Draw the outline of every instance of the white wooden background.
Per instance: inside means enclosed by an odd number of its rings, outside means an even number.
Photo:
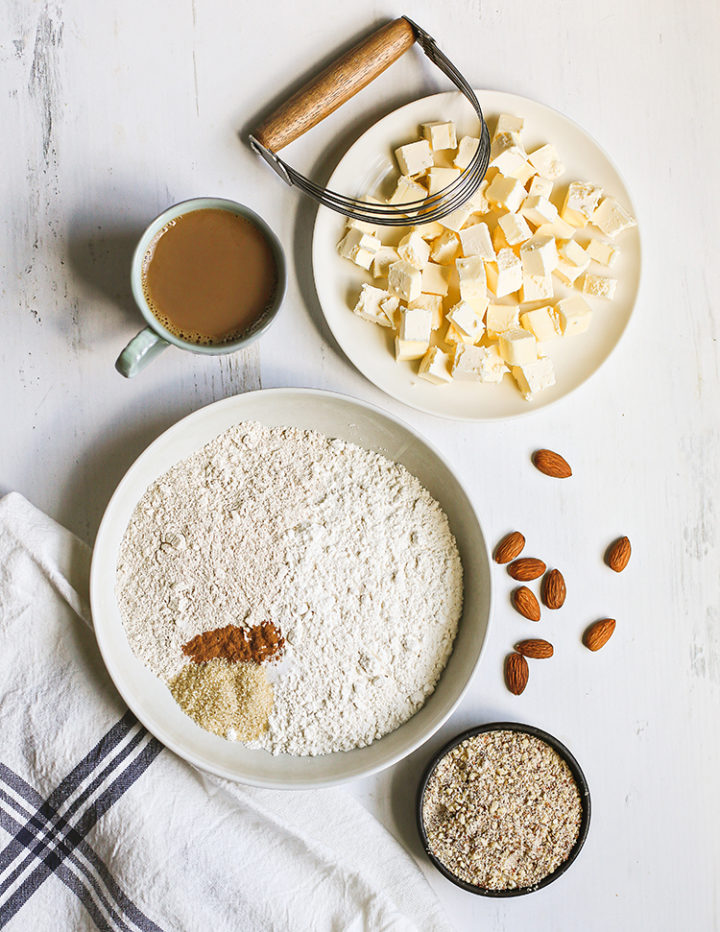
[[[486,653],[469,695],[440,736],[392,771],[351,787],[413,853],[420,855],[411,816],[419,769],[442,739],[476,722],[512,717],[544,726],[569,744],[585,768],[593,791],[594,814],[587,846],[570,873],[548,889],[518,900],[488,901],[464,894],[422,865],[459,930],[706,930],[718,927],[720,808],[718,801],[720,669],[719,497],[718,256],[720,117],[720,7],[715,0],[591,0],[427,2],[407,6],[236,0],[126,0],[119,2],[4,0],[1,13],[1,112],[0,491],[16,489],[91,543],[110,493],[132,460],[159,432],[187,413],[220,397],[261,386],[302,385],[338,390],[375,402],[409,421],[444,449],[468,488],[490,541],[514,526],[525,530],[530,550],[564,569],[570,589],[566,607],[542,627],[558,649],[554,661],[534,664],[526,694],[514,699],[501,684],[502,659],[511,644],[530,629],[505,602],[507,580],[497,571],[498,600]],[[644,245],[644,279],[635,318],[615,356],[589,384],[550,411],[506,424],[464,425],[429,418],[389,401],[353,370],[331,342],[314,297],[308,250],[314,210],[284,187],[237,137],[261,111],[372,24],[405,11],[431,32],[474,84],[531,96],[579,121],[611,153],[627,180],[639,213]],[[258,346],[228,358],[198,358],[171,349],[132,383],[114,372],[114,357],[141,322],[129,296],[128,267],[133,244],[150,217],[176,200],[208,193],[242,200],[266,217],[288,250],[289,288],[282,315]],[[393,106],[447,85],[417,54],[410,56],[290,152],[296,164],[324,178],[350,139]],[[553,483],[532,470],[527,455],[539,445],[565,452],[576,473],[571,483]],[[586,623],[606,614],[618,618],[617,633],[604,651],[593,656],[578,644]],[[616,578],[600,562],[605,543],[621,532],[631,536],[635,552],[627,572]]]

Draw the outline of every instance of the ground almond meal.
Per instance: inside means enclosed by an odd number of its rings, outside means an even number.
[[[455,876],[468,883],[491,890],[501,890],[534,885],[555,871],[568,857],[579,835],[582,813],[582,804],[577,785],[567,764],[553,748],[543,741],[525,733],[506,730],[479,734],[462,742],[441,759],[428,781],[423,800],[423,818],[430,850]]]

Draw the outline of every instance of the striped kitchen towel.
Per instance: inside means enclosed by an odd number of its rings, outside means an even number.
[[[123,705],[104,668],[90,626],[87,592],[90,553],[86,546],[14,493],[0,501],[0,927],[35,932],[96,929],[136,932],[143,930],[264,930],[442,930],[447,928],[433,893],[415,863],[354,798],[340,789],[281,793],[244,787],[203,775],[162,747]]]

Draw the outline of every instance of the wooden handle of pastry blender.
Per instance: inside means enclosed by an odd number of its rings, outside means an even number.
[[[411,47],[415,40],[412,27],[406,19],[398,18],[384,26],[330,64],[320,74],[313,78],[268,116],[253,134],[262,145],[274,152],[279,151],[323,120],[377,77]]]

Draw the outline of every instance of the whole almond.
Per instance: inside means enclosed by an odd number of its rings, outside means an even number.
[[[616,624],[615,619],[602,619],[592,624],[586,631],[583,638],[583,642],[588,649],[592,651],[596,651],[602,648],[607,642],[613,634]]]
[[[628,536],[623,536],[614,541],[607,550],[606,555],[606,564],[613,570],[618,573],[623,571],[628,564],[631,554],[631,546]]]
[[[564,458],[556,452],[545,449],[539,449],[533,454],[532,460],[537,469],[547,475],[554,478],[567,478],[572,476],[572,469]]]
[[[516,652],[507,655],[505,666],[505,679],[508,690],[515,695],[520,695],[524,690],[527,684],[529,676],[529,668],[524,656]]]
[[[533,659],[546,659],[552,657],[554,653],[553,645],[549,642],[543,639],[526,639],[515,645],[515,650],[525,657]]]
[[[542,598],[544,603],[549,609],[554,610],[559,609],[564,603],[566,596],[566,585],[562,574],[558,569],[553,569],[544,577],[542,588]]]
[[[534,580],[542,576],[546,569],[546,564],[540,559],[528,557],[524,557],[515,560],[507,566],[507,573],[514,579],[518,581],[529,581]]]
[[[498,544],[495,551],[494,560],[499,564],[505,564],[519,556],[525,545],[525,536],[517,530],[506,535]]]
[[[531,621],[539,621],[541,616],[540,607],[538,602],[532,591],[527,586],[521,586],[514,590],[511,596],[512,604],[519,613]]]

